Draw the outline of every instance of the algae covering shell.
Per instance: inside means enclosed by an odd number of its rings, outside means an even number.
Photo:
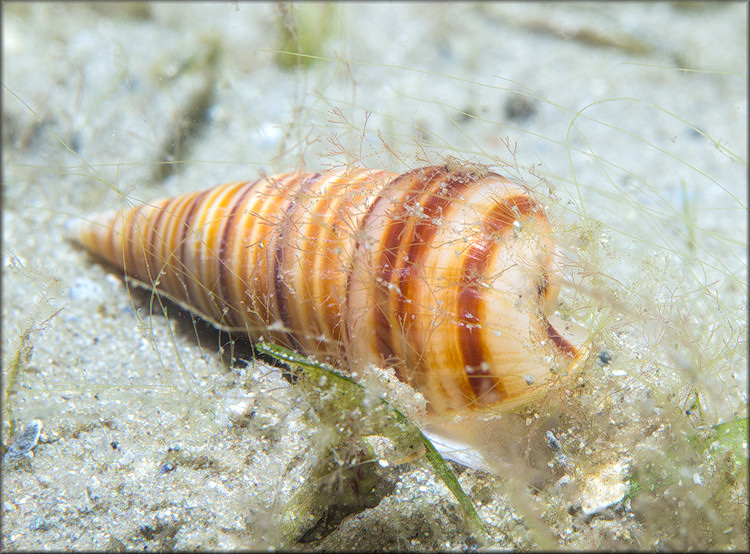
[[[367,364],[394,368],[398,377],[424,394],[433,415],[479,410],[507,410],[527,402],[579,364],[586,351],[552,315],[559,290],[558,257],[549,222],[541,206],[524,186],[485,169],[429,166],[400,175],[373,169],[343,169],[322,173],[291,172],[145,203],[121,213],[110,211],[74,223],[73,234],[80,243],[142,285],[155,290],[222,329],[248,334],[251,340],[267,339],[334,363],[347,372]]]

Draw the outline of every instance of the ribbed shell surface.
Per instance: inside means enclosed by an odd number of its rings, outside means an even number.
[[[247,333],[253,341],[262,336],[309,354],[338,362],[342,369],[353,370],[365,363],[395,367],[398,377],[420,389],[436,414],[478,408],[508,409],[528,400],[544,388],[552,369],[562,369],[575,362],[581,353],[547,322],[559,289],[554,267],[558,261],[548,219],[526,188],[498,174],[436,166],[417,169],[399,176],[380,170],[357,169],[318,173],[292,173],[241,182],[144,204],[122,214],[107,211],[78,226],[78,239],[90,250],[123,269],[130,276],[222,328]]]

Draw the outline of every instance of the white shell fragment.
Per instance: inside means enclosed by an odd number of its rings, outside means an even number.
[[[628,489],[627,471],[629,466],[627,461],[620,461],[601,466],[596,473],[584,477],[581,493],[581,509],[584,514],[591,515],[599,512],[623,499]]]
[[[25,456],[29,455],[38,442],[43,425],[40,420],[35,419],[25,425],[21,433],[17,436],[9,447],[4,456],[4,460],[8,462],[19,459]]]

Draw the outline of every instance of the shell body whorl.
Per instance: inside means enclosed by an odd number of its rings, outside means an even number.
[[[583,353],[548,322],[559,292],[558,257],[547,217],[526,188],[496,173],[432,166],[397,175],[381,170],[355,169],[323,173],[291,173],[227,185],[143,204],[124,213],[106,212],[78,226],[78,240],[95,254],[122,268],[128,276],[158,291],[221,328],[248,334],[253,341],[264,337],[352,370],[366,363],[395,367],[396,375],[422,392],[434,413],[451,413],[468,409],[508,409],[527,401],[550,384],[550,369],[564,369],[577,363]]]

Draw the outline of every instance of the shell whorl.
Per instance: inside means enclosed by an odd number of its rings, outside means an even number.
[[[142,204],[121,214],[108,211],[76,227],[79,242],[123,271],[133,279],[160,292],[219,327],[248,334],[253,341],[261,336],[323,359],[338,361],[343,369],[353,369],[367,363],[394,367],[398,377],[422,391],[435,414],[468,409],[508,409],[528,401],[550,383],[550,369],[564,369],[576,364],[583,353],[548,322],[560,288],[556,268],[559,262],[548,219],[526,188],[496,173],[431,165],[399,175],[379,170],[355,169],[318,173],[295,172],[246,182],[235,182],[207,190]]]

